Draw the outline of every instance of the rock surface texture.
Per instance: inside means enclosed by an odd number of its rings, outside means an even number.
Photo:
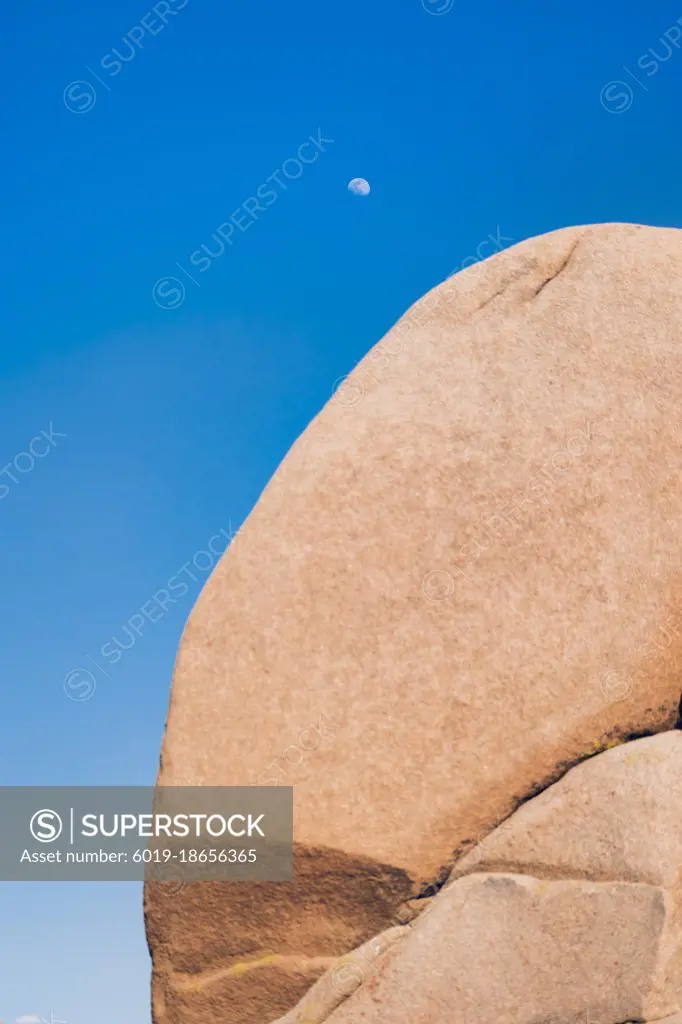
[[[387,972],[404,957],[403,972],[427,970],[428,951],[451,934],[456,950],[428,968],[450,986],[437,1016],[396,996],[373,1018],[366,984],[332,1011],[331,1021],[465,1021],[470,977],[488,977],[489,1007],[477,1007],[479,1018],[537,1008],[529,1024],[578,1013],[571,978],[551,1006],[525,972],[544,954],[591,974],[586,1001],[619,988],[599,1024],[679,1011],[663,966],[670,946],[677,869],[671,859],[665,870],[653,836],[623,832],[623,851],[609,850],[609,829],[625,829],[627,812],[607,800],[602,846],[583,849],[566,822],[579,811],[565,784],[547,789],[582,759],[639,736],[672,730],[679,719],[682,650],[682,231],[625,225],[569,228],[522,243],[460,273],[420,300],[358,366],[291,449],[207,584],[187,624],[177,657],[159,781],[167,785],[294,785],[296,874],[292,883],[190,884],[170,898],[148,887],[145,918],[153,963],[154,1018],[157,1024],[265,1024],[289,1012],[337,958],[410,919],[416,897],[433,894],[449,873],[469,872],[439,892],[422,924],[378,954]],[[518,829],[518,822],[561,792],[566,803],[534,829]],[[496,936],[506,952],[477,968],[471,945]],[[523,802],[546,790],[505,823],[506,854],[487,838]],[[680,848],[671,805],[662,843]],[[450,927],[461,894],[467,906],[460,933]],[[480,858],[474,873],[462,867],[466,855]]]

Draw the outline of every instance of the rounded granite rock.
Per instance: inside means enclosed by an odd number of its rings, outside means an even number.
[[[526,798],[542,789],[585,755],[628,738],[674,727],[679,708],[682,601],[682,231],[615,224],[564,229],[517,245],[452,277],[415,304],[351,374],[289,452],[205,587],[187,623],[177,658],[159,782],[168,785],[294,785],[296,878],[288,883],[191,885],[167,902],[147,892],[147,929],[154,965],[154,1011],[157,1024],[194,1024],[216,1015],[226,1024],[266,1024],[289,1010],[334,958],[394,924],[400,905],[441,882],[450,865]]]

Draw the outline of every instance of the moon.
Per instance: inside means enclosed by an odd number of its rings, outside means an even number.
[[[353,178],[348,184],[348,189],[353,195],[368,196],[371,190],[369,183],[363,178]]]

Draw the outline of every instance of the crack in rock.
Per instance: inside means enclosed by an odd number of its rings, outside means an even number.
[[[582,240],[581,235],[571,246],[566,256],[559,267],[548,277],[540,283],[532,294],[529,301],[532,302],[551,282],[555,280],[566,270]],[[492,295],[486,299],[474,310],[469,319],[475,318],[497,298],[501,296],[526,275],[521,273],[506,281],[496,289]]]
[[[557,279],[566,269],[571,261],[574,254],[580,243],[581,239],[579,238],[571,247],[565,259],[558,269],[537,288],[532,297],[531,302],[553,281]]]

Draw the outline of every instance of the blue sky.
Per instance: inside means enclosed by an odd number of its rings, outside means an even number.
[[[101,656],[102,646],[127,640],[122,626],[220,531],[238,528],[292,442],[331,394],[333,385],[421,294],[468,261],[491,235],[505,245],[566,225],[614,220],[680,226],[682,48],[677,41],[682,11],[658,0],[642,4],[488,0],[379,0],[360,6],[294,0],[293,4],[172,0],[153,8],[131,0],[108,4],[27,2],[3,11],[3,129],[0,374],[0,522],[3,562],[2,716],[3,784],[151,784],[155,777],[174,657],[181,629],[207,574],[193,568],[184,593],[112,664]],[[147,960],[138,884],[0,885],[0,1020],[54,1015],[70,1024],[143,1024],[149,1020]],[[198,265],[191,254],[219,248],[211,235],[224,223],[234,225],[223,254]],[[350,196],[345,184],[357,175],[372,183],[368,198]],[[328,143],[302,150],[312,162],[295,164],[301,145],[319,133]],[[71,699],[85,692],[81,669],[91,672],[95,687],[88,700]],[[244,214],[244,201],[259,194],[265,208]]]

